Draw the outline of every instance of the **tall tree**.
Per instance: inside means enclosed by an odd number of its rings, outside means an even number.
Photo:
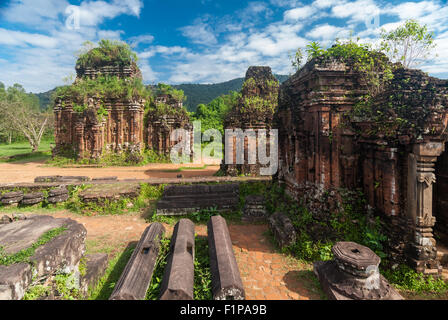
[[[422,63],[425,59],[429,58],[436,45],[434,41],[434,33],[428,31],[427,25],[420,25],[418,21],[414,20],[407,20],[403,25],[387,33],[383,28],[381,32],[381,45],[382,49],[389,57],[394,62],[401,62],[406,68],[413,68]]]
[[[41,140],[47,128],[51,122],[52,112],[41,113],[39,109],[39,103],[37,97],[26,93],[22,86],[16,84],[7,89],[6,93],[0,101],[0,116],[3,129],[12,132],[16,132],[24,136],[30,144],[33,153],[34,152],[38,151]]]

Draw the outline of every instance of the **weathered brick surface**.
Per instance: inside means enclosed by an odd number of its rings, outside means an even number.
[[[224,122],[224,129],[229,130],[239,129],[246,130],[254,130],[256,137],[252,140],[253,144],[249,142],[249,138],[245,138],[241,141],[244,151],[244,163],[237,163],[236,153],[237,149],[237,139],[233,137],[233,164],[227,163],[222,164],[221,169],[228,175],[236,176],[240,174],[251,175],[255,176],[260,175],[260,169],[261,165],[258,157],[253,164],[249,159],[249,155],[257,155],[257,147],[259,139],[259,130],[269,130],[274,127],[273,122],[274,112],[276,111],[278,103],[277,99],[279,83],[272,73],[271,67],[253,66],[246,71],[245,84],[242,89],[242,97],[229,113]],[[259,104],[262,98],[262,105],[259,105],[255,108],[251,106],[249,101],[254,98],[258,99]],[[267,132],[267,146],[269,146],[269,132]],[[267,154],[269,154],[269,148],[267,148]],[[227,156],[231,159],[230,155]]]
[[[448,81],[430,77],[418,70],[398,68],[394,70],[394,78],[385,88],[383,92],[374,98],[371,108],[386,115],[388,120],[379,121],[375,118],[355,117],[350,114],[359,98],[365,93],[365,86],[351,64],[336,60],[323,61],[313,59],[281,86],[279,96],[279,112],[275,115],[279,131],[279,181],[285,185],[288,193],[297,198],[304,196],[308,191],[310,185],[319,190],[343,188],[363,190],[369,204],[377,213],[391,221],[399,222],[412,228],[400,228],[402,241],[394,241],[394,251],[400,250],[402,257],[407,249],[399,243],[408,243],[411,262],[419,271],[438,269],[434,258],[435,242],[432,232],[435,222],[433,215],[445,222],[446,218],[443,212],[445,188],[443,158],[439,159],[440,165],[436,165],[437,158],[442,155],[447,138],[446,129],[448,122]],[[440,178],[440,185],[436,184],[434,207],[432,191],[436,176]],[[399,233],[396,228],[390,228],[392,238]],[[414,239],[414,244],[409,244],[408,239]]]

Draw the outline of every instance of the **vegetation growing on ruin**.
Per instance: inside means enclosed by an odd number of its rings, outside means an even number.
[[[274,114],[278,106],[277,97],[276,93],[278,92],[279,84],[278,80],[267,80],[262,83],[257,83],[254,78],[248,78],[243,84],[243,89],[241,89],[249,94],[243,98],[241,102],[240,111],[243,113],[267,113]],[[251,95],[250,92],[256,92],[256,88],[260,86],[263,89],[264,95]]]
[[[323,49],[318,42],[311,42],[306,49],[309,59],[314,59],[321,63],[329,62],[335,59],[345,62],[352,67],[358,73],[362,83],[365,84],[368,96],[372,97],[383,91],[387,85],[393,78],[393,67],[386,55],[379,50],[373,48],[372,45],[359,43],[359,39],[356,40],[350,39],[346,41],[337,40],[333,46],[327,49]]]
[[[71,101],[79,108],[85,108],[78,111],[81,112],[88,108],[87,103],[89,98],[98,97],[103,103],[108,100],[123,99],[130,101],[138,101],[141,99],[149,99],[151,95],[151,91],[143,84],[142,80],[136,77],[130,78],[120,78],[112,76],[101,76],[95,79],[85,78],[79,79],[69,86],[58,87],[54,94],[54,99],[61,99],[64,101]],[[62,107],[66,107],[65,103]]]
[[[114,40],[108,40],[102,39],[95,48],[93,43],[88,41],[84,43],[83,47],[78,55],[77,66],[84,68],[92,68],[111,65],[118,66],[129,66],[138,62],[137,54],[133,52],[129,45],[123,42]]]
[[[131,212],[137,212],[148,207],[150,202],[158,200],[161,196],[166,185],[152,185],[144,183],[140,183],[140,190],[139,195],[135,198],[124,197],[117,200],[112,200],[106,199],[99,202],[85,202],[81,200],[80,193],[90,187],[92,185],[70,186],[68,187],[70,196],[68,201],[63,204],[63,207],[75,213],[86,215],[119,215]]]
[[[3,248],[0,247],[0,265],[4,265],[6,266],[18,263],[23,263],[23,262],[31,264],[30,258],[35,254],[36,249],[44,245],[49,242],[56,237],[62,234],[67,228],[63,226],[63,227],[53,229],[46,232],[41,236],[40,236],[38,240],[28,248],[22,250],[16,253],[9,255],[5,252]]]

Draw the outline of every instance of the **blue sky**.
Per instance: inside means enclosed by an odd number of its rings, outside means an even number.
[[[86,0],[0,0],[0,81],[8,85],[19,82],[30,92],[43,92],[63,84],[65,77],[73,75],[77,52],[85,40],[96,42],[103,38],[123,40],[131,44],[139,56],[139,64],[146,83],[215,83],[243,76],[250,65],[270,65],[275,73],[290,74],[292,70],[289,56],[299,47],[304,47],[310,41],[318,41],[325,46],[330,46],[336,38],[347,38],[351,32],[362,41],[374,43],[381,28],[391,30],[407,19],[414,18],[425,24],[436,34],[437,55],[418,67],[434,76],[448,79],[448,6],[445,0],[401,1],[361,0],[311,0],[307,1],[289,0],[244,1],[232,0],[110,0],[106,1]]]

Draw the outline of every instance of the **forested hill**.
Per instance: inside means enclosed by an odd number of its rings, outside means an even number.
[[[196,110],[198,104],[207,104],[216,98],[231,91],[237,91],[241,90],[244,78],[238,78],[229,81],[215,84],[188,84],[174,85],[175,88],[183,90],[187,98],[186,102],[184,104],[190,112]],[[281,83],[287,80],[290,77],[286,75],[275,75],[280,82]]]
[[[174,88],[183,90],[187,98],[185,105],[189,111],[195,111],[198,104],[207,104],[214,99],[231,91],[240,91],[245,78],[238,78],[230,81],[214,84],[189,84],[173,85]],[[51,95],[56,89],[56,88],[47,92],[35,94],[39,100],[41,109],[43,110],[49,107],[51,100]],[[281,83],[287,80],[290,77],[286,75],[275,75]]]

